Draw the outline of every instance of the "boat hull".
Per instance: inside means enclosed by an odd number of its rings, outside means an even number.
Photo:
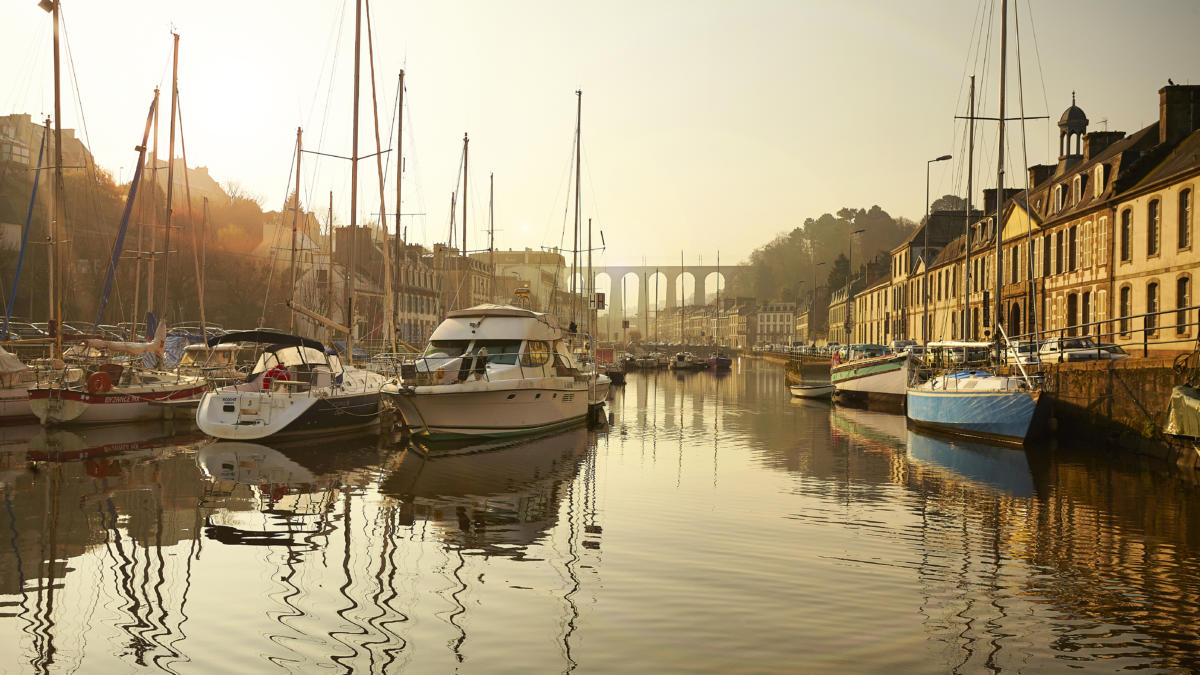
[[[91,393],[74,389],[34,388],[29,390],[29,405],[34,415],[45,425],[60,424],[104,424],[155,420],[171,418],[176,410],[172,406],[196,400],[207,390],[207,385],[202,382],[181,386],[134,392],[115,390],[104,393]]]
[[[1041,392],[1021,390],[1007,391],[982,391],[926,390],[915,388],[907,391],[907,415],[915,426],[972,438],[977,438],[1000,443],[1020,445],[1032,437],[1037,428],[1035,421],[1038,417]]]
[[[831,368],[830,379],[835,388],[835,397],[841,402],[877,402],[904,405],[912,366],[911,358],[903,354],[877,358],[857,360]]]
[[[38,421],[30,405],[29,390],[25,386],[0,389],[0,424],[18,424]]]
[[[814,399],[831,397],[834,391],[834,385],[794,385],[789,388],[792,397]]]
[[[197,409],[196,422],[203,432],[216,438],[230,440],[248,440],[337,433],[378,423],[381,399],[378,391],[371,391],[325,396],[298,394],[287,395],[276,392],[254,392],[219,390],[205,394]]]
[[[383,395],[401,414],[413,435],[426,440],[447,440],[472,437],[495,438],[534,434],[585,422],[588,409],[588,390],[585,384],[577,385],[559,382],[531,383],[527,381],[515,381],[513,386],[504,386],[502,382],[485,383],[491,387],[479,386],[469,389],[461,385],[445,385],[410,387],[384,387]]]

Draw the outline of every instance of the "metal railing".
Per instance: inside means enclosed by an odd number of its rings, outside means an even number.
[[[1151,348],[1169,345],[1194,345],[1200,332],[1200,305],[1190,306],[1122,316],[1074,325],[1052,330],[1044,330],[1009,336],[1009,342],[1032,341],[1039,347],[1051,339],[1068,340],[1074,338],[1091,337],[1101,346],[1115,345],[1123,349],[1128,346],[1141,346],[1142,357],[1148,357]],[[1173,315],[1173,323],[1164,323],[1160,320],[1165,315]],[[1070,360],[1059,358],[1058,362]]]

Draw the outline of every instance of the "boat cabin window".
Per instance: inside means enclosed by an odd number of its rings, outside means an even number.
[[[449,358],[461,356],[465,354],[470,343],[470,340],[431,340],[428,345],[422,356],[426,357]]]
[[[493,364],[516,365],[521,343],[521,340],[477,340],[473,343],[472,354],[479,355],[483,349],[486,349],[488,363]]]
[[[521,365],[528,367],[540,367],[544,365],[549,361],[551,353],[551,347],[549,343],[542,341],[531,340],[527,342],[525,352],[521,360]]]

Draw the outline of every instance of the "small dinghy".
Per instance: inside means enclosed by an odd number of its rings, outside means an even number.
[[[811,399],[818,398],[827,398],[831,396],[835,389],[834,384],[814,384],[810,385],[793,385],[789,387],[792,396],[799,398],[807,398]]]

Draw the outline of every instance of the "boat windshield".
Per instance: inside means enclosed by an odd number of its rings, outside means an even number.
[[[479,355],[485,348],[489,364],[516,365],[521,344],[521,340],[475,340],[472,349],[472,354]]]
[[[470,340],[431,340],[422,355],[424,357],[447,358],[462,356],[466,351],[470,343]]]

